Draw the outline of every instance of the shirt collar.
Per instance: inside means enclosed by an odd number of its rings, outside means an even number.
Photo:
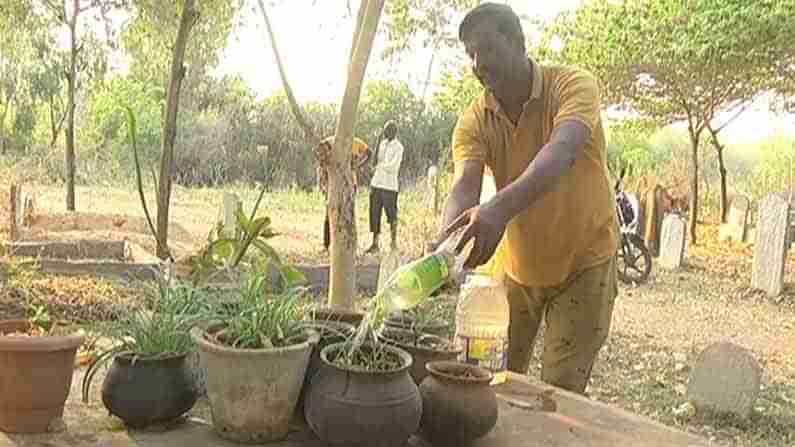
[[[541,97],[543,86],[543,74],[539,64],[529,60],[532,68],[532,83],[530,95],[528,102],[540,99]],[[492,93],[487,91],[485,97],[485,107],[496,112],[502,110],[499,103]]]

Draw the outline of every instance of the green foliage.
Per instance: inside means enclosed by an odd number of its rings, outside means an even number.
[[[159,0],[133,0],[133,10],[131,19],[124,27],[121,37],[123,46],[133,59],[130,68],[131,75],[139,80],[150,82],[155,85],[166,86],[170,70],[172,48],[175,42],[184,0],[163,2]],[[198,20],[192,29],[197,38],[191,39],[186,49],[184,62],[188,69],[183,87],[185,94],[183,107],[186,111],[195,109],[195,99],[192,94],[199,82],[217,66],[221,52],[225,46],[234,25],[234,17],[242,6],[243,0],[204,0],[196,4],[199,14]]]
[[[305,329],[302,323],[303,313],[301,289],[291,288],[278,295],[270,295],[267,290],[267,275],[262,272],[257,272],[249,278],[241,288],[235,291],[235,300],[233,305],[216,301],[208,316],[208,320],[221,330],[208,334],[209,338],[228,346],[239,349],[265,349],[286,346],[303,341],[305,337]]]
[[[119,320],[94,325],[89,327],[92,332],[113,342],[113,346],[97,355],[88,367],[82,383],[83,401],[87,402],[92,380],[100,367],[120,354],[131,354],[136,359],[155,359],[186,354],[195,348],[189,331],[206,316],[209,304],[207,292],[189,285],[177,282],[170,285],[161,279],[155,291],[147,291],[147,306],[122,315]]]
[[[759,200],[766,192],[788,192],[795,189],[795,139],[778,136],[762,143],[758,148],[759,159],[752,171],[753,188],[750,192]]]
[[[456,72],[444,72],[440,82],[441,88],[434,96],[433,103],[438,109],[446,113],[457,115],[463,112],[471,103],[475,99],[483,92],[483,88],[477,79],[476,79],[468,66],[460,69]]]
[[[545,30],[538,52],[550,60],[582,66],[594,72],[604,86],[604,98],[607,103],[627,107],[665,124],[685,119],[698,131],[722,110],[753,99],[760,93],[777,85],[780,75],[776,70],[781,61],[792,61],[791,46],[795,30],[787,25],[791,20],[791,11],[795,10],[795,0],[724,1],[714,0],[647,0],[625,1],[594,0],[571,12],[564,13]],[[563,43],[555,50],[553,44],[556,39]]]
[[[653,124],[642,120],[624,120],[609,126],[606,131],[608,164],[610,171],[617,175],[622,168],[627,168],[627,176],[641,175],[647,172],[653,171],[673,155],[661,150],[653,145],[650,140],[656,128]]]
[[[132,155],[127,142],[128,135],[125,129],[127,117],[125,108],[129,107],[135,115],[137,142],[144,151],[144,160],[151,161],[156,159],[159,152],[157,148],[160,140],[162,113],[165,93],[162,88],[128,77],[118,76],[104,81],[95,86],[88,100],[85,124],[82,128],[82,143],[89,147],[105,151],[121,165],[130,165]]]

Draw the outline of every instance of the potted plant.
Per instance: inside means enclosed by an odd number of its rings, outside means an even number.
[[[353,341],[330,344],[321,351],[321,359],[324,365],[312,378],[305,403],[305,415],[308,425],[319,438],[330,445],[361,446],[405,446],[410,436],[417,431],[422,411],[422,405],[417,386],[407,372],[412,364],[411,356],[402,349],[374,340],[369,340],[363,344],[355,345]]]
[[[0,431],[11,433],[44,433],[52,423],[60,420],[63,414],[64,405],[70,390],[77,350],[84,342],[84,336],[71,334],[70,329],[53,321],[44,307],[34,307],[32,316],[26,320],[0,320],[0,386],[0,394],[2,401],[0,408]]]
[[[175,419],[189,411],[194,405],[199,395],[195,371],[187,364],[188,355],[196,349],[189,332],[191,328],[201,320],[206,302],[202,291],[191,286],[177,283],[170,285],[161,280],[155,292],[148,295],[150,302],[143,308],[134,311],[113,322],[97,325],[95,329],[97,333],[113,341],[113,346],[96,356],[87,368],[82,384],[83,401],[88,402],[91,383],[101,367],[110,361],[111,365],[103,381],[101,398],[109,413],[122,419],[128,427],[138,428]]]
[[[445,361],[427,363],[426,367],[431,374],[419,386],[423,407],[419,435],[434,445],[464,446],[475,440],[484,436],[495,427],[498,416],[498,407],[495,391],[489,386],[494,375],[489,371],[474,365]]]
[[[214,429],[220,437],[237,442],[250,443],[263,443],[279,440],[285,437],[302,387],[312,348],[318,341],[317,333],[302,325],[301,289],[290,288],[278,294],[268,292],[266,273],[252,270],[243,286],[238,289],[239,298],[236,310],[216,303],[208,319],[214,323],[205,328],[195,327],[191,332],[207,370],[207,392],[211,409]]]
[[[406,351],[412,356],[414,362],[409,372],[418,386],[428,374],[426,363],[434,361],[453,361],[457,359],[462,350],[451,341],[439,335],[438,327],[446,327],[445,320],[447,310],[439,299],[430,300],[423,305],[410,309],[403,315],[411,315],[409,324],[398,326],[390,325],[390,319],[386,319],[384,328],[379,336],[382,340]]]

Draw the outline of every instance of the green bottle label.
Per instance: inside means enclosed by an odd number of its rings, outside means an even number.
[[[449,274],[447,263],[443,257],[439,255],[432,255],[418,261],[400,274],[397,279],[397,283],[400,289],[409,290],[417,288],[426,294],[430,294],[443,284]]]

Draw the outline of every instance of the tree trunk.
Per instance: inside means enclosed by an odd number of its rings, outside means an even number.
[[[720,182],[720,213],[721,223],[726,223],[728,216],[728,204],[727,181],[727,172],[724,161],[723,152],[724,147],[717,145],[714,147],[716,148],[719,166]]]
[[[76,32],[77,22],[80,10],[80,0],[74,0],[73,5],[72,17],[69,21],[68,25],[70,33],[70,61],[69,70],[67,99],[68,97],[67,110],[66,141],[65,161],[66,177],[66,204],[67,210],[72,211],[76,210],[75,197],[75,109],[76,81],[77,72],[76,67],[78,51],[76,36]]]
[[[696,245],[697,241],[697,236],[696,231],[698,219],[698,214],[699,198],[698,193],[699,189],[698,180],[699,161],[698,160],[698,150],[700,135],[700,131],[695,130],[691,127],[689,131],[691,142],[691,186],[690,207],[688,227],[691,245]]]
[[[195,22],[197,15],[194,5],[196,0],[186,0],[182,13],[176,41],[173,49],[170,79],[168,87],[167,100],[163,126],[158,197],[157,234],[159,241],[157,249],[157,256],[161,259],[171,258],[168,248],[168,233],[169,211],[173,166],[173,153],[177,130],[177,121],[181,84],[185,75],[184,58],[187,43],[190,31]]]
[[[282,83],[284,89],[291,109],[296,120],[304,132],[307,139],[314,148],[321,140],[315,133],[312,126],[307,119],[294,96],[292,88],[288,82],[282,61],[277,46],[275,38],[263,0],[257,0],[264,19],[276,62]]]
[[[356,268],[355,264],[357,245],[354,199],[352,192],[352,176],[350,167],[351,147],[353,139],[353,132],[362,85],[378,24],[384,5],[384,0],[367,0],[360,5],[359,18],[354,36],[359,38],[354,42],[345,91],[338,119],[329,172],[329,211],[331,234],[331,255],[329,297],[329,307],[350,310],[354,310],[356,290]]]
[[[725,147],[718,139],[718,132],[723,128],[714,129],[708,122],[707,128],[711,135],[711,142],[716,151],[719,166],[720,184],[720,197],[719,201],[720,209],[720,219],[721,223],[726,223],[728,218],[728,204],[727,181],[727,172],[725,165],[723,154]]]

